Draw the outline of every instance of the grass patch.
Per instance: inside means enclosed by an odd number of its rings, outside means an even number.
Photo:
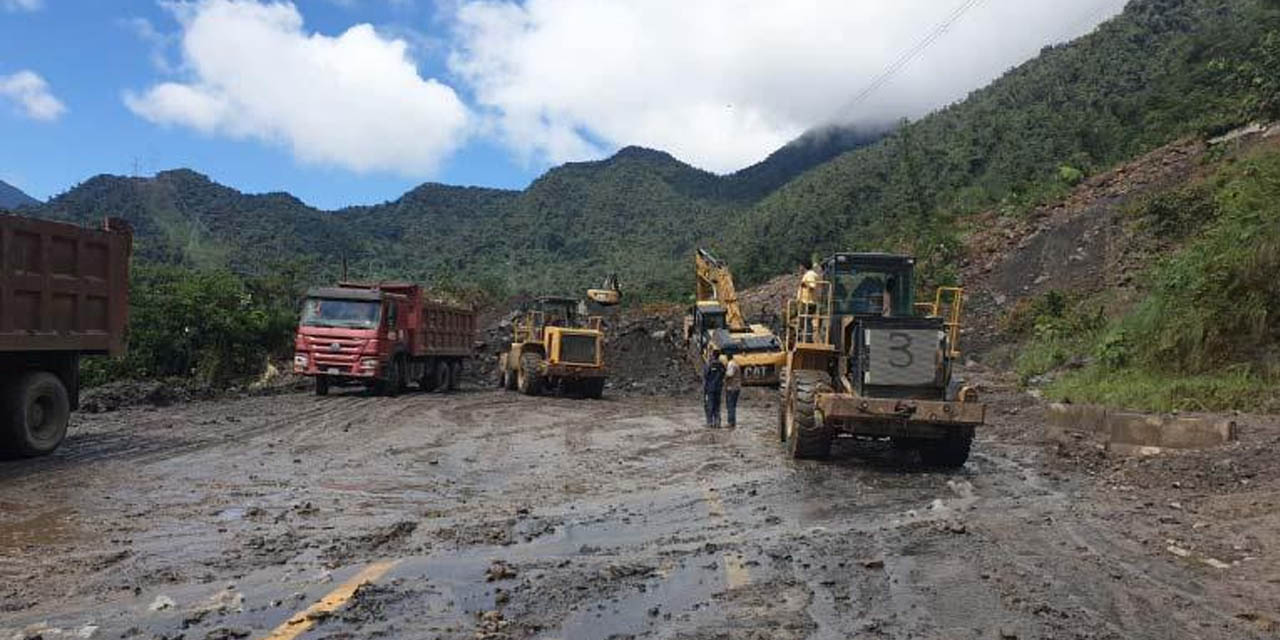
[[[1108,370],[1103,367],[1090,367],[1082,370],[1069,373],[1049,384],[1045,391],[1046,398],[1051,400],[1104,405],[1135,410],[1161,412],[1184,411],[1224,411],[1241,408],[1268,411],[1280,410],[1280,392],[1276,382],[1242,370],[1190,375],[1162,374],[1134,369]]]

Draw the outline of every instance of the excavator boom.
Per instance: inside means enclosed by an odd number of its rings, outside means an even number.
[[[738,332],[750,330],[738,301],[732,276],[727,264],[716,258],[705,249],[698,249],[695,255],[695,269],[697,281],[696,292],[698,302],[711,301],[719,302],[725,308],[726,324],[731,331]]]

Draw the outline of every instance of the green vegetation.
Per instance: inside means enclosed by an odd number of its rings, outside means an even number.
[[[1137,222],[1165,240],[1182,240],[1181,248],[1152,266],[1142,280],[1149,283],[1149,292],[1133,309],[1108,323],[1079,323],[1079,315],[1067,311],[1067,305],[1044,301],[1031,302],[1026,313],[1013,313],[1006,319],[1007,331],[1016,336],[1030,322],[1036,330],[1016,365],[1024,380],[1059,367],[1075,358],[1089,365],[1066,374],[1049,387],[1051,396],[1155,410],[1185,409],[1274,408],[1280,400],[1280,277],[1280,151],[1270,148],[1228,164],[1206,182],[1183,187],[1152,197],[1132,212]],[[1054,328],[1042,333],[1041,325]]]
[[[1276,111],[1278,65],[1267,61],[1280,60],[1280,3],[1273,0],[1135,0],[1120,15],[1074,43],[1045,48],[1039,56],[953,106],[902,127],[881,142],[841,156],[811,170],[767,197],[740,219],[729,256],[746,282],[755,282],[788,268],[797,253],[846,249],[894,249],[922,253],[949,234],[956,216],[988,207],[1019,211],[1062,197],[1074,182],[1186,135],[1218,134]]]
[[[292,332],[297,320],[293,302],[296,284],[287,270],[273,278],[248,278],[223,270],[197,270],[168,266],[134,266],[131,283],[129,353],[121,359],[92,358],[82,361],[82,377],[87,387],[111,380],[175,377],[193,378],[197,383],[217,387],[261,375],[269,357],[286,357],[292,346]]]

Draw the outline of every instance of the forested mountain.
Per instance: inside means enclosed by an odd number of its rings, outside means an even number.
[[[954,240],[954,215],[991,207],[1022,208],[1058,195],[1085,176],[1186,134],[1211,134],[1277,111],[1280,78],[1280,0],[1134,0],[1120,16],[1073,43],[1053,47],[963,101],[884,135],[872,129],[815,130],[753,166],[726,177],[700,171],[660,151],[629,147],[603,161],[568,164],[551,170],[522,192],[426,184],[389,203],[330,212],[317,211],[287,194],[244,195],[184,169],[145,179],[98,176],[33,211],[34,215],[84,221],[120,214],[135,224],[142,259],[195,266],[227,266],[250,273],[292,267],[321,280],[334,277],[345,255],[354,276],[409,278],[443,284],[479,286],[496,293],[548,290],[574,292],[616,270],[633,294],[670,298],[687,295],[691,249],[705,243],[725,251],[743,281],[756,281],[790,267],[795,257],[842,248],[893,248],[935,255],[927,264],[946,266],[937,254]]]
[[[874,145],[841,155],[782,187],[740,218],[731,253],[748,279],[763,278],[792,265],[794,256],[843,248],[898,248],[920,252],[935,251],[952,215],[990,207],[1025,207],[1057,196],[1083,177],[1187,134],[1214,134],[1260,117],[1275,117],[1280,106],[1280,8],[1278,0],[1133,0],[1120,15],[1074,43],[1052,47],[961,102],[905,126]]]
[[[29,196],[25,193],[13,186],[0,180],[0,210],[5,209],[14,209],[21,207],[39,204],[39,201]]]

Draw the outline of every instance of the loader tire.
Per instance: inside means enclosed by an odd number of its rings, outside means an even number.
[[[606,380],[603,378],[594,378],[583,381],[581,384],[582,395],[591,399],[600,399],[602,398]]]
[[[50,372],[36,371],[21,376],[5,390],[3,401],[3,416],[0,423],[0,451],[16,457],[33,457],[46,455],[54,451],[65,438],[70,414],[70,401],[68,392],[60,378]]]
[[[533,353],[521,355],[517,378],[518,389],[522,394],[533,396],[539,395],[542,391],[543,381],[539,371],[542,360],[540,356]]]
[[[947,469],[957,469],[963,467],[969,457],[974,434],[972,429],[957,429],[942,439],[921,442],[919,450],[922,461],[926,466]]]
[[[788,388],[787,383],[787,371],[784,367],[779,374],[780,380],[778,397],[777,418],[777,424],[779,441],[783,443],[787,442],[787,436],[786,413]]]
[[[829,455],[834,433],[820,418],[816,410],[816,399],[819,394],[832,392],[828,377],[824,372],[810,371],[794,371],[794,388],[786,411],[788,444],[788,452],[793,459],[821,459]]]

